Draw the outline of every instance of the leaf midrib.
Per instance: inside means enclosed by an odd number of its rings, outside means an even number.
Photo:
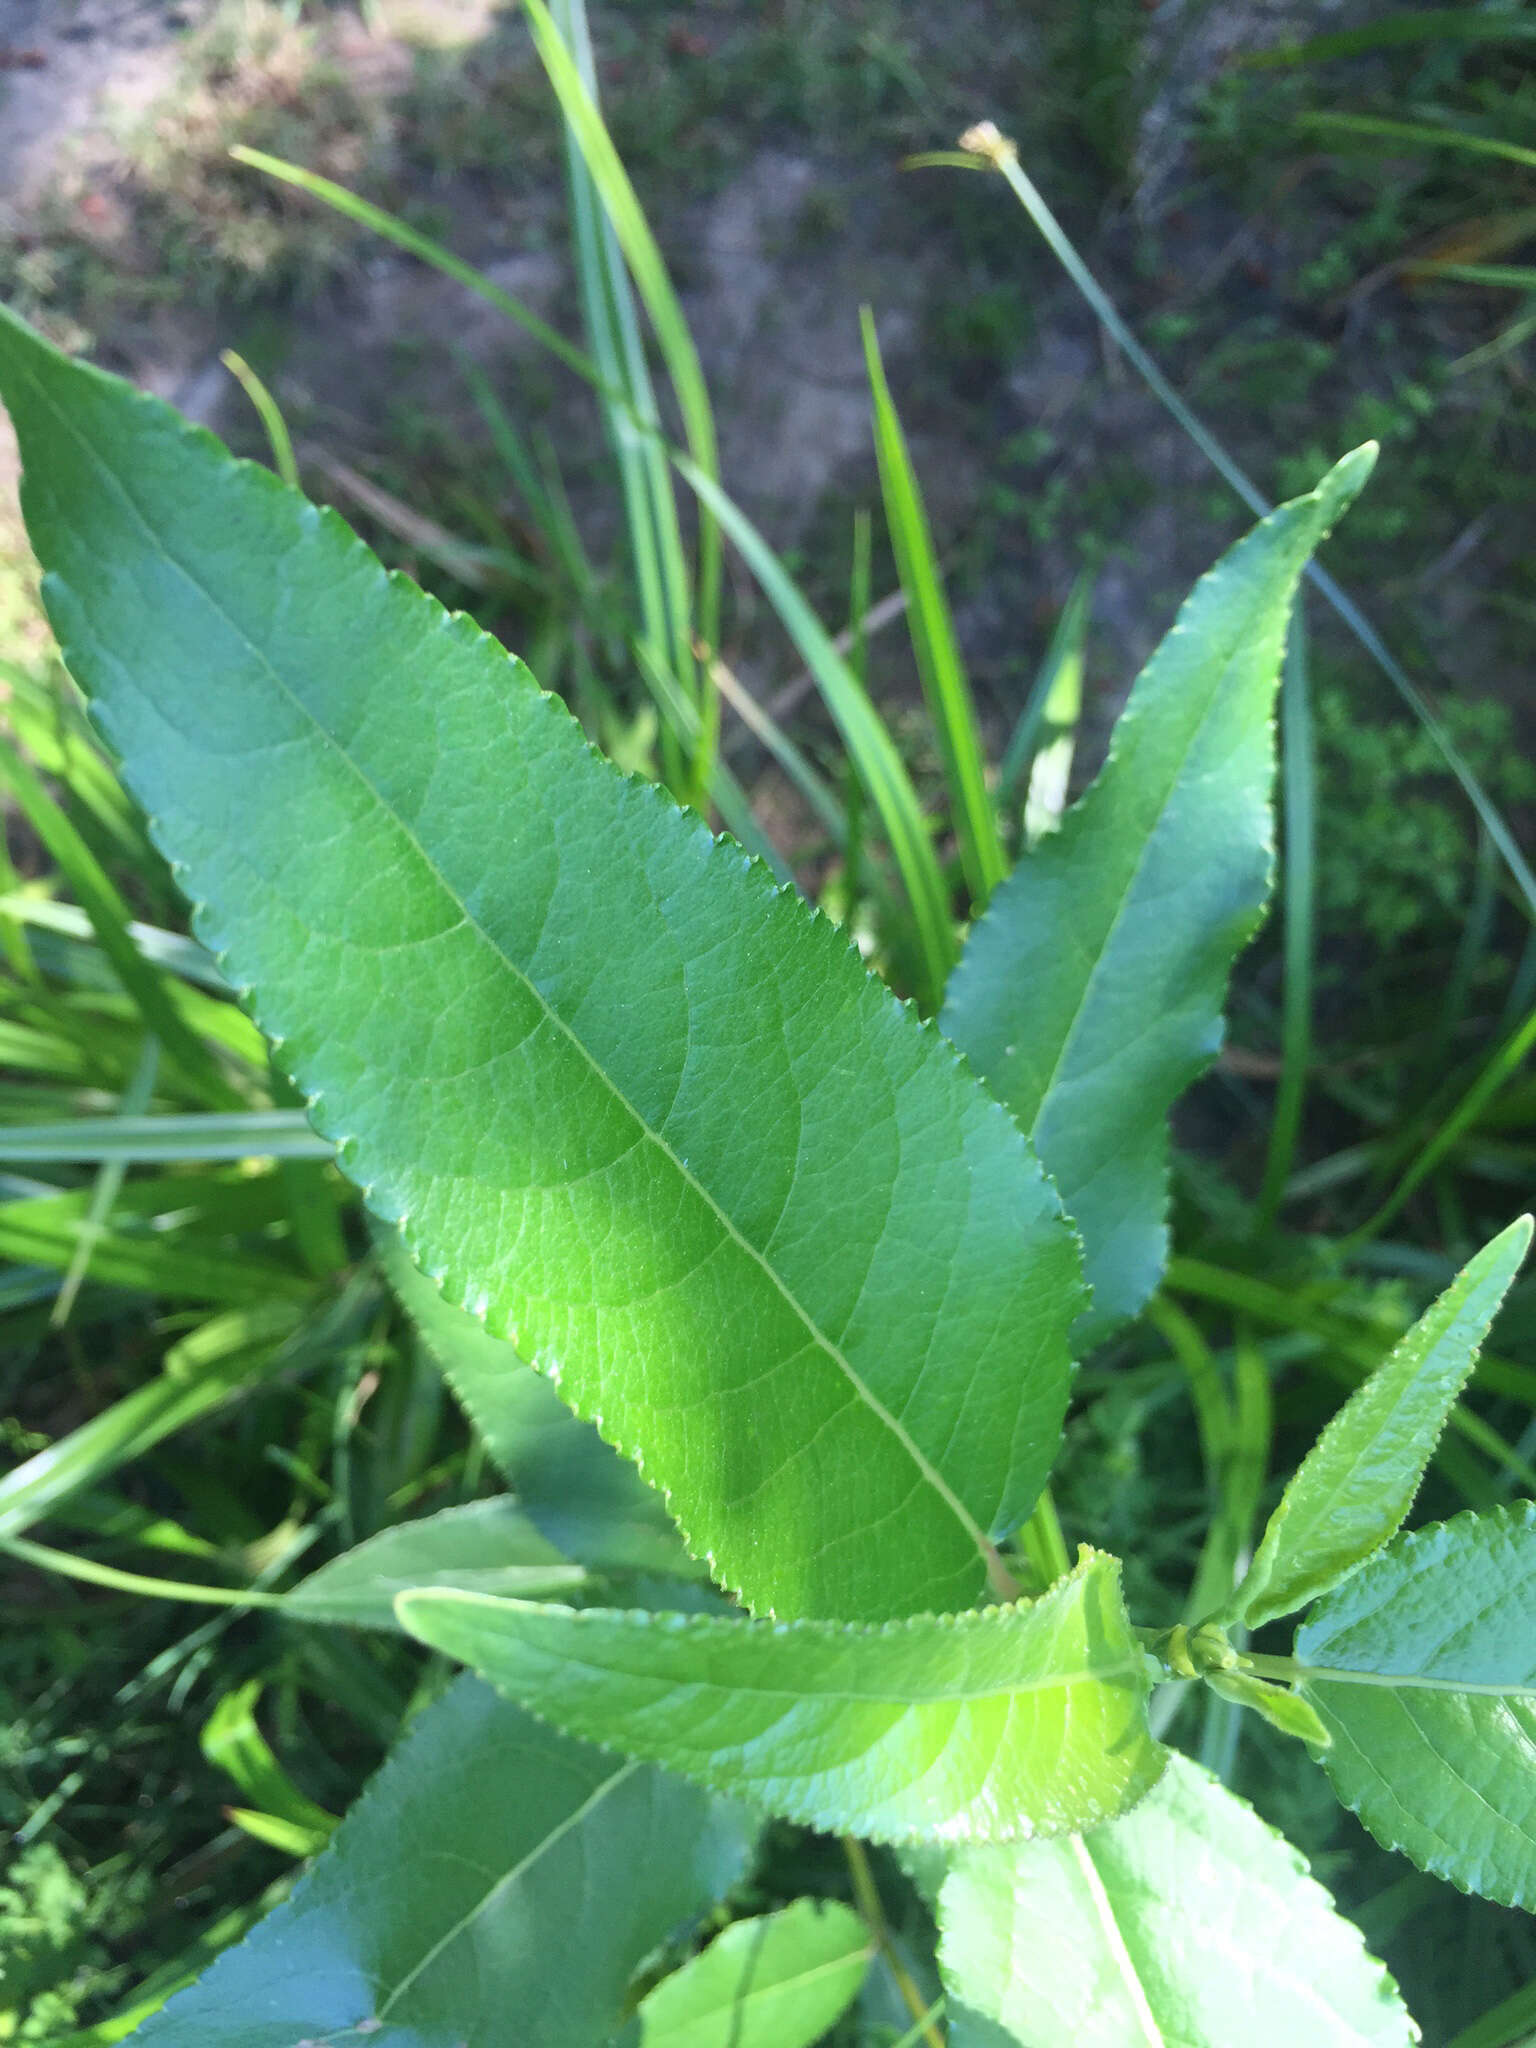
[[[821,1351],[844,1376],[868,1409],[891,1433],[917,1469],[961,1525],[985,1566],[993,1549],[975,1519],[895,1415],[879,1399],[838,1346],[833,1343],[775,1269],[619,1087],[530,977],[511,959],[457,895],[409,825],[337,739],[330,733],[216,596],[165,545],[123,481],[72,417],[59,407],[35,373],[23,368],[42,401],[103,475],[138,524],[153,551],[194,590],[249,651],[281,693],[343,763],[415,850],[427,873],[465,924],[537,1002],[546,1017],[579,1053],[597,1079],[698,1196],[723,1229],[769,1279]],[[420,593],[429,604],[435,603],[427,592]]]
[[[1294,1673],[1295,1682],[1304,1687],[1309,1684],[1340,1684],[1396,1691],[1407,1690],[1504,1699],[1536,1699],[1536,1679],[1504,1682],[1476,1682],[1421,1674],[1373,1672],[1342,1667],[1311,1666],[1297,1663]]]
[[[1083,1834],[1069,1836],[1067,1846],[1078,1867],[1118,1975],[1133,2009],[1138,2027],[1148,2048],[1167,2048],[1166,2037],[1154,2013],[1139,1971],[1131,1955],[1104,1881]]]
[[[379,2022],[387,2021],[391,2009],[437,1961],[483,1914],[491,1909],[498,1896],[520,1881],[550,1849],[589,1817],[602,1801],[646,1766],[641,1761],[632,1759],[622,1763],[589,1794],[582,1804],[539,1840],[527,1854],[495,1880],[479,1900],[446,1931],[391,1990],[374,2015]]]
[[[1144,1677],[1146,1666],[1134,1651],[1104,1665],[1050,1671],[983,1687],[932,1692],[858,1692],[835,1686],[815,1687],[753,1683],[709,1677],[691,1679],[662,1676],[660,1681],[677,1690],[718,1692],[745,1695],[755,1701],[785,1699],[793,1704],[820,1703],[912,1710],[932,1706],[977,1706],[1030,1693],[1096,1683],[1108,1686],[1118,1679]],[[589,1673],[599,1679],[658,1680],[654,1669],[629,1670],[591,1659],[571,1643],[553,1649],[522,1633],[511,1632],[496,1639],[542,1658],[558,1660],[563,1670]],[[456,1610],[467,1615],[488,1608],[493,1612],[521,1604],[470,1591],[422,1587],[403,1595],[404,1608]],[[661,1639],[643,1623],[623,1624],[643,1654],[647,1640],[676,1641],[675,1633]],[[540,1619],[549,1612],[542,1602],[527,1604]],[[573,1637],[583,1630],[580,1621],[568,1633]],[[751,1624],[732,1623],[727,1625],[733,1632]],[[1079,1610],[1075,1608],[1063,1619],[1069,1622]]]

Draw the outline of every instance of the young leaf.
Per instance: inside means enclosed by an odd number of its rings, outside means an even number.
[[[701,1953],[657,1985],[641,2003],[630,2027],[620,2038],[620,2048],[810,2048],[832,2027],[858,1994],[868,1969],[871,1947],[869,1932],[858,1915],[835,1901],[806,1898],[770,1915],[732,1923]]]
[[[300,2041],[367,2040],[370,2048],[461,2048],[464,2041],[504,2038],[512,2014],[518,2048],[602,2048],[617,2027],[628,1981],[647,1954],[742,1876],[751,1839],[743,1815],[662,1772],[600,1754],[537,1723],[466,1678],[416,1721],[289,1900],[133,2036],[150,2048],[295,2048]],[[580,1968],[551,1968],[557,1956],[580,1957]]]
[[[1482,1514],[1466,1514],[1400,1538],[1312,1608],[1296,1639],[1300,1686],[1334,1739],[1322,1760],[1337,1795],[1385,1846],[1400,1850],[1427,1871],[1505,1904],[1536,1908],[1536,1504],[1523,1502]]]
[[[1359,1930],[1338,1914],[1295,1850],[1209,1774],[1175,1755],[1156,1788],[1137,1808],[1090,1834],[1012,1848],[974,1848],[956,1855],[939,1897],[940,1966],[949,1994],[949,2048],[1232,2048],[1238,2043],[1307,2044],[1307,2048],[1405,2048],[1419,2037],[1386,1971],[1365,1952]]]
[[[1271,1683],[1250,1673],[1211,1671],[1204,1673],[1204,1682],[1223,1699],[1255,1712],[1280,1733],[1323,1750],[1330,1745],[1331,1738],[1326,1727],[1309,1703],[1298,1693],[1286,1686]]]
[[[516,1501],[503,1497],[450,1508],[432,1516],[388,1528],[309,1575],[286,1597],[285,1609],[298,1619],[388,1630],[397,1627],[393,1601],[400,1592],[419,1586],[443,1586],[528,1598],[571,1594],[584,1583],[588,1574],[548,1542]]]
[[[1091,1338],[1141,1307],[1156,1286],[1166,1254],[1167,1110],[1220,1047],[1222,1002],[1230,963],[1256,927],[1269,889],[1272,855],[1273,701],[1291,600],[1306,560],[1364,483],[1375,456],[1369,445],[1344,458],[1311,493],[1271,513],[1199,583],[1132,692],[1100,776],[1055,832],[1019,863],[976,926],[951,982],[940,1025],[1033,1138],[1083,1236],[1094,1301],[1079,1337]]]
[[[691,1542],[755,1608],[858,1618],[967,1606],[999,1571],[989,1537],[1026,1513],[1050,1468],[1066,1399],[1069,1328],[1081,1305],[1076,1251],[1053,1191],[1012,1121],[863,969],[841,935],[657,789],[629,781],[591,752],[571,718],[475,627],[384,570],[344,526],[121,382],[66,359],[9,316],[0,321],[0,384],[23,445],[25,510],[65,654],[195,903],[199,930],[270,1035],[346,1171],[449,1294],[510,1340],[666,1492]]]
[[[1477,1353],[1530,1245],[1532,1219],[1523,1216],[1480,1251],[1331,1421],[1289,1483],[1230,1608],[1233,1618],[1251,1629],[1296,1610],[1337,1584],[1399,1530],[1448,1417],[1475,1364]]]
[[[396,1230],[375,1226],[374,1242],[390,1284],[517,1498],[518,1505],[551,1547],[595,1573],[638,1572],[702,1578],[705,1568],[687,1553],[658,1493],[595,1430],[572,1414],[547,1380],[523,1363],[509,1344],[490,1336],[476,1319],[450,1303],[411,1260]]]
[[[641,1755],[793,1821],[874,1838],[1005,1839],[1087,1825],[1119,1811],[1155,1782],[1166,1755],[1146,1728],[1147,1661],[1124,1615],[1117,1560],[1085,1550],[1076,1570],[1036,1603],[864,1627],[822,1622],[769,1623],[615,1610],[574,1610],[446,1592],[402,1594],[396,1609],[406,1630],[476,1669],[500,1689],[568,1731]]]

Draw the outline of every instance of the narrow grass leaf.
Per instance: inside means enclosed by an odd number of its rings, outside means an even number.
[[[1426,1871],[1506,1905],[1536,1908],[1536,1504],[1526,1503],[1470,1514],[1402,1536],[1312,1608],[1295,1641],[1300,1687],[1334,1738],[1322,1760],[1337,1795],[1386,1847],[1400,1850]]]
[[[256,1712],[264,1682],[255,1678],[222,1695],[203,1725],[199,1742],[205,1758],[231,1777],[242,1797],[262,1815],[275,1818],[303,1832],[306,1841],[298,1854],[317,1854],[337,1828],[337,1818],[301,1791],[278,1761],[258,1724]]]
[[[663,1979],[641,2002],[631,2026],[620,2039],[620,2048],[810,2048],[825,2036],[857,1996],[870,1966],[871,1938],[860,1916],[836,1901],[805,1898],[769,1915],[733,1922],[698,1955]]]
[[[1305,112],[1296,117],[1297,126],[1311,130],[1422,147],[1444,148],[1459,153],[1491,156],[1529,168],[1536,168],[1536,149],[1461,127],[1433,123],[1407,122],[1385,117],[1330,110]]]
[[[247,361],[238,352],[226,348],[220,352],[220,361],[240,385],[257,414],[267,439],[275,471],[283,482],[295,489],[300,488],[300,480],[291,438],[280,408],[270,389]]]
[[[330,1160],[335,1146],[317,1134],[302,1110],[281,1110],[85,1118],[59,1123],[36,1124],[0,1129],[0,1163],[33,1164],[97,1161],[145,1164],[228,1161],[259,1157],[305,1160]]]
[[[974,907],[982,908],[1005,873],[1006,865],[986,778],[983,749],[973,701],[932,543],[920,489],[883,366],[873,316],[867,307],[861,309],[861,328],[873,406],[875,441],[882,494],[900,582],[907,598],[907,619],[924,692],[940,749],[969,893]]]
[[[61,645],[196,904],[196,924],[269,1033],[343,1169],[456,1301],[484,1317],[663,1488],[691,1542],[754,1607],[858,1619],[969,1605],[987,1581],[1008,1590],[992,1537],[1027,1513],[1050,1467],[1067,1395],[1068,1332],[1081,1304],[1076,1251],[1054,1192],[1010,1118],[875,980],[836,931],[654,787],[630,782],[591,751],[568,714],[476,627],[384,570],[347,529],[153,400],[62,356],[8,316],[0,326],[0,379],[23,445],[25,505]]]
[[[1397,1532],[1409,1509],[1453,1407],[1471,1374],[1479,1350],[1529,1247],[1532,1219],[1522,1216],[1480,1252],[1332,1419],[1291,1480],[1261,1539],[1246,1579],[1232,1602],[1231,1617],[1253,1630],[1308,1603],[1337,1584]]]
[[[735,545],[796,646],[841,733],[852,762],[880,818],[909,900],[919,941],[923,978],[918,994],[925,1008],[935,1008],[956,952],[948,897],[927,823],[911,779],[885,723],[854,672],[762,536],[711,479],[685,458],[677,458],[677,467]]]
[[[1083,1236],[1094,1303],[1081,1335],[1095,1337],[1146,1302],[1167,1258],[1167,1111],[1217,1051],[1228,969],[1260,920],[1272,865],[1273,702],[1289,609],[1304,562],[1365,481],[1375,456],[1370,446],[1345,458],[1316,488],[1259,523],[1198,585],[1133,690],[1099,777],[1054,833],[1021,861],[974,929],[948,993],[940,1025],[1033,1138]]]
[[[1068,700],[1080,707],[1087,635],[1095,583],[1093,572],[1084,568],[1075,579],[1003,755],[998,772],[998,803],[1012,803],[1027,786],[1046,722],[1048,705]]]
[[[948,1992],[949,2048],[1234,2048],[1235,2043],[1309,2044],[1309,2048],[1408,2048],[1419,2036],[1384,1968],[1366,1953],[1358,1928],[1339,1914],[1296,1850],[1198,1765],[1174,1755],[1157,1787],[1133,1811],[1086,1835],[1012,1848],[978,1847],[957,1854],[939,1895],[940,1967]]]
[[[514,2033],[519,2048],[603,2048],[618,2027],[628,1981],[647,1955],[742,1876],[750,1838],[744,1818],[678,1779],[571,1742],[466,1678],[419,1716],[289,1900],[133,2036],[148,2048],[294,2048],[299,2041],[366,2040],[371,2048],[453,2048]],[[579,1958],[580,1968],[551,1968],[556,1957]]]
[[[1038,1602],[869,1626],[814,1622],[773,1623],[621,1610],[576,1610],[452,1593],[404,1593],[396,1606],[407,1631],[473,1667],[505,1693],[574,1735],[609,1743],[802,1824],[878,1839],[1005,1839],[1086,1826],[1119,1811],[1154,1784],[1165,1758],[1146,1726],[1147,1661],[1124,1613],[1117,1560],[1085,1550],[1076,1569]]]
[[[1272,509],[1263,494],[1180,397],[1124,322],[1110,297],[1097,282],[1019,162],[1016,147],[985,122],[962,138],[968,154],[935,159],[975,167],[984,160],[1002,175],[1070,279],[1151,392],[1203,456],[1250,510],[1264,518]],[[1448,765],[1495,844],[1532,915],[1536,917],[1536,875],[1512,829],[1471,768],[1440,719],[1353,598],[1315,561],[1305,574],[1412,711]]]
[[[0,782],[58,866],[90,920],[99,944],[142,1016],[145,1026],[159,1039],[166,1054],[211,1107],[239,1107],[238,1100],[207,1049],[187,1027],[153,967],[142,956],[130,937],[127,905],[70,820],[56,804],[26,762],[9,746],[0,742]]]
[[[659,249],[626,172],[572,54],[541,0],[522,0],[535,47],[615,233],[654,330],[672,382],[691,457],[707,477],[718,480],[717,443],[713,415],[697,351]],[[712,648],[718,641],[719,538],[706,505],[700,519],[698,616],[700,633]]]
[[[605,387],[602,397],[605,422],[618,469],[643,631],[652,660],[664,667],[692,704],[698,705],[692,644],[692,587],[665,442],[631,288],[619,242],[586,152],[586,138],[566,113],[566,159],[577,273],[592,358]],[[559,28],[548,31],[568,52],[567,89],[584,94],[590,123],[601,129],[594,53],[582,0],[559,0]],[[713,754],[713,726],[702,714],[693,733],[677,735],[693,743],[697,786],[707,787]],[[607,387],[623,392],[623,403],[608,400]],[[604,162],[610,175],[617,160],[610,148]],[[718,582],[718,538],[713,545]]]

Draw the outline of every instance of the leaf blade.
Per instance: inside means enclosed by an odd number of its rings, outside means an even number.
[[[940,1894],[940,1968],[949,1989],[950,2048],[1230,2048],[1234,2041],[1308,2042],[1317,2048],[1402,2048],[1418,2037],[1384,1969],[1365,1953],[1359,1931],[1337,1914],[1295,1850],[1199,1766],[1175,1755],[1159,1784],[1138,1807],[1085,1837],[965,1851],[955,1858]],[[1240,1961],[1231,1971],[1219,1967],[1227,1954]]]
[[[860,1990],[872,1952],[869,1934],[859,1916],[835,1901],[805,1898],[770,1915],[733,1922],[704,1951],[659,1983],[642,2001],[636,2013],[637,2048],[811,2048],[841,2016]]]
[[[1523,1502],[1487,1513],[1465,1514],[1399,1538],[1313,1607],[1296,1638],[1300,1688],[1334,1738],[1321,1760],[1338,1797],[1385,1844],[1464,1890],[1528,1909],[1536,1905],[1536,1804],[1529,1792],[1536,1759],[1536,1504]]]
[[[1076,1256],[1054,1194],[1015,1130],[860,967],[840,937],[652,788],[630,784],[591,754],[570,719],[476,629],[385,573],[352,535],[156,403],[62,357],[9,317],[0,326],[0,377],[23,443],[26,506],[57,626],[135,789],[182,865],[206,940],[223,952],[349,1173],[456,1300],[481,1312],[622,1448],[638,1452],[720,1574],[760,1607],[867,1617],[973,1600],[994,1557],[989,1531],[1013,1526],[1044,1482],[1065,1404]],[[776,1399],[745,1417],[737,1394],[767,1377]],[[905,1556],[868,1535],[902,1517]]]
[[[502,1496],[444,1509],[434,1515],[388,1527],[308,1575],[285,1597],[284,1610],[299,1620],[386,1630],[397,1628],[394,1600],[401,1591],[418,1586],[450,1586],[531,1598],[549,1595],[569,1598],[588,1575],[549,1543],[511,1497]]]
[[[451,1593],[402,1594],[396,1609],[407,1632],[475,1667],[508,1695],[572,1732],[651,1759],[720,1791],[804,1824],[886,1840],[992,1838],[1089,1825],[1141,1795],[1156,1779],[1165,1757],[1146,1727],[1147,1664],[1123,1611],[1117,1561],[1085,1551],[1077,1569],[1037,1603],[863,1628],[815,1622],[767,1623],[601,1609],[572,1610]]]
[[[535,1723],[465,1678],[421,1715],[338,1829],[330,1847],[284,1905],[132,2036],[154,2048],[293,2048],[294,2041],[358,2032],[380,2048],[454,2048],[515,2011],[526,2048],[600,2048],[613,2033],[628,1980],[650,1949],[736,1881],[745,1865],[748,1836],[741,1816],[663,1774],[600,1755]],[[551,1971],[548,1958],[574,1942],[583,1959],[581,1971]],[[607,1871],[602,1888],[585,1882],[588,1857]]]
[[[1260,1541],[1250,1571],[1231,1603],[1234,1617],[1251,1630],[1299,1608],[1330,1589],[1397,1532],[1406,1516],[1450,1412],[1473,1370],[1479,1350],[1529,1247],[1532,1219],[1522,1216],[1482,1249],[1332,1419],[1290,1482]]]
[[[1344,458],[1315,490],[1261,521],[1197,586],[1134,689],[1099,777],[1054,833],[1017,865],[973,930],[947,995],[940,1025],[1030,1134],[1083,1235],[1094,1302],[1079,1337],[1095,1337],[1148,1299],[1166,1258],[1167,1109],[1219,1049],[1222,1001],[1229,964],[1256,926],[1271,883],[1272,837],[1268,795],[1273,765],[1272,707],[1289,607],[1306,559],[1364,482],[1374,456],[1370,446]]]

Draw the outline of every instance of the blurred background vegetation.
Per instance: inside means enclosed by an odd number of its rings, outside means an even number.
[[[1536,923],[1517,866],[1535,840],[1536,8],[1054,0],[816,5],[807,0],[593,1],[589,78],[677,296],[642,293],[659,341],[648,359],[618,253],[591,226],[597,200],[519,9],[490,1],[0,0],[0,294],[56,338],[160,392],[263,460],[270,392],[302,481],[396,562],[521,651],[615,758],[703,803],[826,907],[903,994],[932,992],[919,900],[932,871],[952,944],[983,889],[935,665],[989,765],[988,815],[1011,856],[1092,776],[1130,682],[1191,582],[1249,515],[1154,396],[997,177],[906,163],[991,116],[1171,384],[1271,498],[1294,493],[1368,435],[1385,459],[1326,558],[1414,680],[1485,796],[1482,821],[1381,663],[1315,601],[1286,684],[1282,910],[1241,966],[1227,1052],[1179,1113],[1175,1265],[1152,1313],[1084,1366],[1059,1494],[1067,1532],[1125,1552],[1138,1619],[1173,1621],[1213,1542],[1232,1544],[1317,1425],[1473,1247],[1528,1201],[1536,1154]],[[187,928],[175,889],[61,680],[9,500],[0,511],[0,654],[8,849],[0,866],[0,1601],[1,2042],[109,2041],[283,1891],[393,1738],[420,1678],[403,1646],[135,1596],[113,1573],[270,1587],[395,1521],[487,1491],[485,1456],[382,1275],[349,1190],[297,1132],[293,1101]],[[1179,1738],[1292,1833],[1395,1970],[1429,2040],[1495,2048],[1536,2028],[1536,1944],[1523,1917],[1451,1893],[1381,1853],[1265,1733],[1218,1711]],[[1525,1282],[1432,1473],[1425,1513],[1536,1491],[1536,1291]],[[729,547],[717,619],[702,569],[688,609],[697,517],[628,428],[648,407],[694,447],[688,351],[712,399],[722,485],[777,554]],[[777,1830],[746,1910],[840,1881],[819,1842]],[[927,527],[883,511],[869,384],[883,362],[887,448],[899,413]],[[391,234],[229,156],[233,144],[289,160],[387,211]],[[613,372],[618,405],[450,270],[454,261]],[[900,595],[927,574],[947,589],[953,646],[907,632]],[[907,2025],[879,1972],[839,2041],[892,2042]],[[874,755],[898,758],[920,850],[905,860]],[[894,1868],[881,1870],[894,1930],[922,1978],[922,1926]],[[841,662],[794,610],[803,600],[844,646]]]

